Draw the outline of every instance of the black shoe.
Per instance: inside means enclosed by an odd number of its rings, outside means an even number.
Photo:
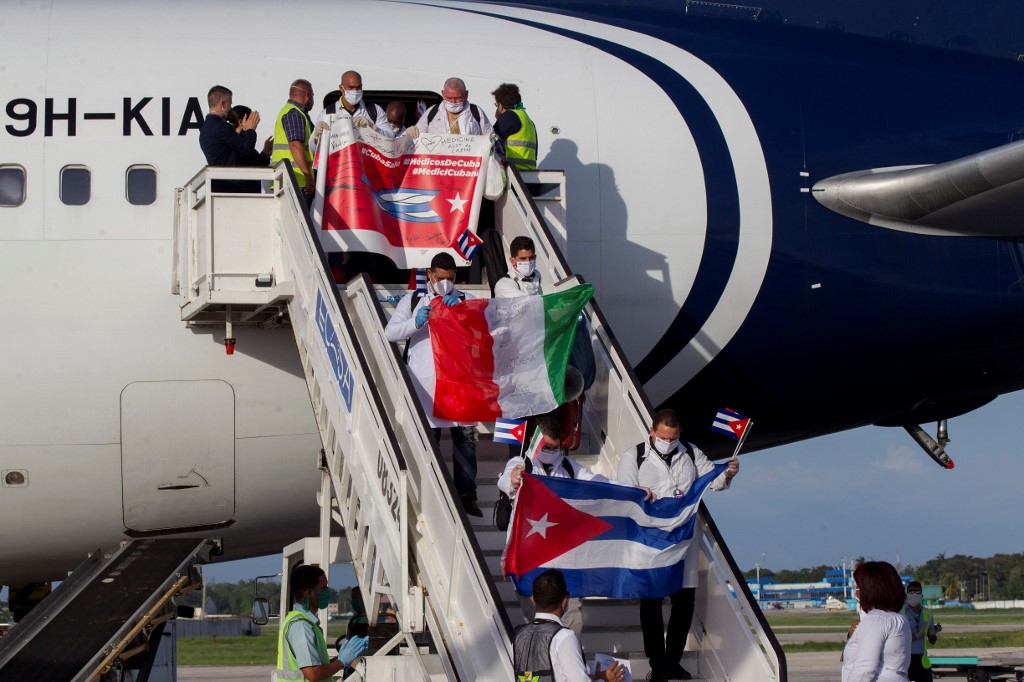
[[[476,495],[471,494],[460,495],[460,499],[465,512],[470,515],[477,517],[482,517],[483,513],[478,505]]]
[[[678,663],[674,664],[670,664],[665,667],[666,680],[693,680],[692,675],[687,671]]]
[[[646,678],[648,682],[667,682],[668,678],[664,670],[658,667],[652,667]]]

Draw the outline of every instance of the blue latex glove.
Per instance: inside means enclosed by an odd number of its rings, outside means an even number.
[[[428,306],[421,306],[417,311],[415,319],[417,329],[420,328],[427,322],[429,311],[430,310]]]
[[[450,307],[458,304],[463,301],[458,296],[453,294],[449,294],[444,296],[442,300],[445,305]]]
[[[342,661],[346,667],[350,666],[352,662],[361,656],[368,649],[368,636],[361,637],[351,637],[347,638],[338,653],[338,659]]]

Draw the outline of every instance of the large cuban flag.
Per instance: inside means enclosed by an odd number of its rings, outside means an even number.
[[[460,265],[468,264],[482,242],[475,233],[485,181],[486,165],[491,143],[487,136],[421,135],[416,141],[404,136],[390,140],[372,129],[354,127],[348,117],[338,117],[321,140],[318,150],[326,149],[327,153],[318,155],[317,191],[313,209],[314,222],[319,228],[320,241],[326,251],[364,251],[388,255],[399,268],[427,268],[433,256],[442,251],[448,251]]]
[[[517,498],[507,546],[503,558],[503,572],[511,576],[519,594],[531,595],[533,579],[548,569],[556,568],[564,573],[572,597],[599,596],[619,598],[661,598],[682,587],[685,556],[694,535],[695,517],[701,497],[707,486],[725,470],[727,463],[723,463],[695,481],[687,494],[645,503],[643,490],[613,484],[525,474]]]

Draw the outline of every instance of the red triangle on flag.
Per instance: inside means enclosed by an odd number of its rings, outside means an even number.
[[[508,432],[515,438],[522,444],[524,442],[526,422],[524,420]]]
[[[571,507],[535,476],[524,473],[518,496],[511,532],[503,563],[504,573],[521,576],[612,528],[606,521]]]
[[[741,438],[748,425],[749,425],[750,419],[735,420],[729,423],[729,428],[733,431],[737,438]]]
[[[483,243],[481,238],[475,233],[467,229],[466,234],[466,249],[468,250],[475,246],[480,245]]]

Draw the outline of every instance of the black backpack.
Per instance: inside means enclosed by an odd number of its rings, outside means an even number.
[[[381,110],[379,106],[374,103],[365,100],[364,105],[368,113],[371,117],[371,122],[375,124],[377,119],[381,114]],[[326,113],[331,114],[338,114],[340,107],[340,100],[333,103],[326,108]]]
[[[424,292],[417,290],[412,293],[410,309],[411,313],[415,312],[417,304],[422,297]],[[403,363],[408,364],[408,359],[410,340],[407,340],[403,352]],[[465,295],[463,292],[459,292],[458,296],[463,302],[465,299]]]
[[[503,492],[499,492],[499,496],[495,507],[493,519],[496,526],[499,530],[507,531],[511,518],[513,506],[510,497]],[[575,478],[575,473],[571,464],[564,456],[561,463],[569,478]],[[533,465],[529,456],[524,457],[525,463],[525,473],[532,473]]]
[[[636,445],[636,459],[638,471],[642,463],[644,454],[646,449],[645,443],[641,442]],[[681,441],[687,454],[695,466],[695,455],[689,442]]]
[[[440,103],[438,103],[429,108],[427,114],[427,126],[429,126],[436,116],[440,107]],[[482,131],[481,116],[478,107],[474,104],[470,104],[471,115],[481,129]]]

